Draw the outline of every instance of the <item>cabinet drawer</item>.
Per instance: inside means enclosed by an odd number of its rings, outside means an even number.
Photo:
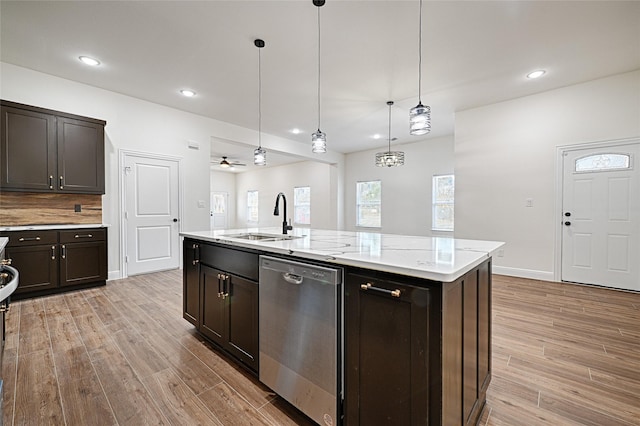
[[[32,230],[28,231],[17,231],[5,233],[1,235],[10,238],[7,247],[29,246],[47,244],[56,244],[58,241],[58,233],[54,230]]]
[[[258,281],[259,273],[259,254],[236,249],[232,249],[215,245],[200,243],[200,263],[219,269],[225,272],[235,274],[250,279],[254,281]]]
[[[105,229],[101,228],[82,228],[84,229],[67,230],[63,231],[59,231],[60,244],[76,242],[103,241],[106,239],[106,234]]]

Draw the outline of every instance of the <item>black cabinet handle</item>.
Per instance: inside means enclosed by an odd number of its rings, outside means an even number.
[[[22,237],[18,240],[19,242],[32,241],[40,241],[41,239],[41,237],[37,236],[35,237]]]
[[[73,237],[77,239],[78,238],[93,238],[93,236],[92,234],[88,234],[80,235],[82,234],[77,234]]]
[[[393,290],[389,290],[373,286],[370,282],[365,284],[361,284],[360,288],[366,291],[370,290],[379,292],[390,295],[393,297],[399,298],[402,292],[398,289]]]
[[[64,180],[63,176],[60,176],[59,181],[60,185],[59,183],[59,188],[62,189],[64,188],[63,183],[63,178]]]
[[[565,221],[564,224],[566,226],[570,226],[571,224],[571,222],[569,221]]]
[[[53,190],[54,189],[53,184],[53,177],[51,174],[49,177],[49,189]]]
[[[51,259],[54,260],[55,260],[56,256],[55,258],[55,246],[51,246],[51,251],[52,251],[51,255]]]
[[[61,257],[62,259],[66,259],[66,246],[64,245],[61,246],[62,250]]]

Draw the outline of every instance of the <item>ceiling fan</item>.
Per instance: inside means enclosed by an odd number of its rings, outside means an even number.
[[[220,162],[219,161],[219,166],[223,168],[228,168],[238,166],[246,166],[246,164],[234,161],[230,161],[227,156],[222,156]]]

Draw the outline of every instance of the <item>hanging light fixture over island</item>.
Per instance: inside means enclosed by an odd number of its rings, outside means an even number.
[[[404,152],[400,151],[391,151],[390,147],[391,139],[391,108],[394,103],[393,101],[388,101],[387,104],[389,107],[389,124],[388,147],[388,151],[376,153],[375,162],[376,160],[376,166],[381,167],[391,167],[400,166],[404,165]]]
[[[314,5],[318,8],[318,77],[317,92],[318,114],[318,127],[317,131],[312,134],[312,153],[326,153],[326,134],[320,130],[320,70],[321,72],[320,63],[320,39],[321,41],[320,32],[320,7],[325,4],[325,0],[312,0]]]
[[[410,110],[409,118],[410,120],[410,135],[423,135],[429,133],[431,129],[431,110],[430,106],[424,106],[421,101],[421,80],[422,74],[421,70],[422,60],[422,0],[420,0],[419,17],[419,70],[418,93],[419,103]]]
[[[261,55],[260,50],[265,46],[265,42],[260,39],[255,39],[254,44],[258,49],[258,106],[258,134],[259,146],[254,151],[254,164],[260,166],[266,166],[266,150],[261,147]]]

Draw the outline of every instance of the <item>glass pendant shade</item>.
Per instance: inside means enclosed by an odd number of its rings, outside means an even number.
[[[254,150],[254,165],[263,166],[267,165],[266,164],[266,151],[263,147],[259,147]]]
[[[411,109],[409,114],[410,122],[410,135],[423,135],[429,133],[431,130],[431,110],[429,106],[425,106],[420,103]]]
[[[404,165],[404,152],[398,151],[389,151],[385,152],[380,152],[376,154],[376,166],[381,167],[391,167],[400,166]]]
[[[388,147],[388,151],[376,153],[375,162],[376,166],[381,167],[391,167],[400,166],[404,165],[404,152],[398,151],[390,151],[391,137],[391,108],[394,103],[393,101],[388,101],[387,104],[389,107],[389,124]]]
[[[326,147],[326,134],[319,129],[312,134],[312,153],[326,153],[327,148]]]

